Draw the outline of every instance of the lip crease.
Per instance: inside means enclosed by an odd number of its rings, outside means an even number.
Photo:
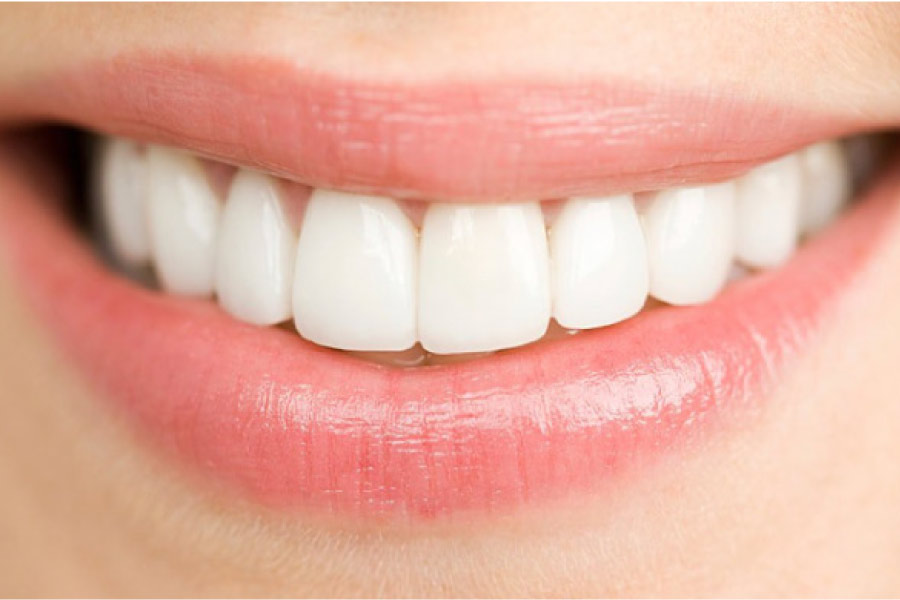
[[[182,299],[139,288],[106,270],[43,193],[28,186],[8,155],[0,163],[0,249],[27,298],[70,357],[140,433],[184,464],[223,480],[257,500],[276,507],[312,509],[358,517],[436,518],[466,511],[495,512],[596,489],[615,474],[646,463],[706,433],[742,407],[763,407],[764,391],[824,328],[828,317],[873,252],[900,192],[900,171],[895,164],[870,193],[824,233],[807,243],[784,268],[734,283],[715,300],[697,308],[659,308],[629,321],[558,342],[502,353],[479,361],[414,370],[386,368],[315,346],[284,330],[246,325],[227,316],[211,302]]]
[[[137,139],[184,147],[218,160],[267,170],[311,185],[409,198],[456,200],[527,200],[657,189],[690,182],[704,183],[731,178],[757,164],[813,142],[880,125],[861,121],[859,115],[820,114],[755,98],[752,102],[710,89],[677,90],[625,81],[533,81],[412,83],[347,80],[298,69],[289,62],[262,57],[190,57],[134,53],[52,74],[26,85],[0,91],[0,121],[58,120]]]

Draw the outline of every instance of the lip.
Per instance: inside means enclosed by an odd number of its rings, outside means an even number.
[[[262,329],[233,320],[211,302],[182,299],[142,289],[108,271],[52,205],[53,194],[32,185],[8,148],[0,164],[0,249],[27,298],[73,361],[144,437],[180,462],[225,481],[263,503],[360,516],[438,517],[468,511],[498,511],[594,490],[620,473],[691,443],[745,407],[759,408],[767,390],[818,335],[876,248],[900,186],[900,169],[893,168],[863,202],[849,210],[831,229],[804,245],[785,267],[733,284],[711,303],[691,308],[659,308],[617,325],[467,363],[411,370],[385,368],[309,344],[294,334],[275,328]],[[609,84],[388,86],[310,76],[278,62],[129,57],[46,78],[17,90],[0,90],[0,120],[61,120],[108,132],[187,147],[210,156],[287,174],[308,184],[452,199],[544,198],[726,178],[764,160],[808,143],[875,124],[718,96]],[[532,106],[496,123],[499,111]]]
[[[128,137],[187,148],[218,160],[262,169],[315,186],[412,198],[452,200],[527,200],[638,191],[728,179],[753,166],[813,142],[879,126],[856,115],[820,114],[755,98],[753,102],[711,89],[683,90],[626,81],[458,81],[429,83],[350,81],[296,68],[291,62],[264,57],[196,57],[134,53],[52,74],[13,89],[0,89],[0,121],[57,120]]]
[[[117,409],[154,443],[182,461],[270,505],[331,511],[349,515],[430,518],[470,511],[495,511],[590,491],[616,475],[697,439],[743,407],[760,407],[765,391],[820,332],[875,248],[900,191],[900,171],[896,165],[864,199],[826,232],[806,244],[784,268],[733,284],[711,303],[695,308],[659,308],[631,321],[539,347],[526,348],[468,363],[413,370],[382,368],[308,343],[287,331],[252,327],[230,318],[210,302],[181,299],[139,288],[106,270],[42,192],[30,185],[8,156],[0,162],[0,220],[5,258],[29,299],[62,346]]]

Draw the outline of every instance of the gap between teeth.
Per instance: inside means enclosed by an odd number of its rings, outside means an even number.
[[[833,220],[850,197],[851,177],[843,145],[835,141],[819,143],[759,167],[726,183],[668,189],[634,198],[633,194],[549,202],[411,205],[386,198],[304,188],[252,170],[213,168],[186,152],[109,137],[101,141],[98,191],[105,232],[117,263],[128,268],[152,267],[163,290],[175,294],[216,298],[222,308],[240,320],[264,326],[292,321],[302,337],[323,346],[369,353],[377,360],[387,351],[397,364],[421,364],[426,353],[448,355],[488,352],[527,344],[552,333],[608,326],[638,314],[649,298],[677,306],[710,301],[734,275],[736,265],[755,269],[777,267],[790,258],[802,236],[817,232]]]

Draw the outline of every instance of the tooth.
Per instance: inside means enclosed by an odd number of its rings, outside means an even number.
[[[734,255],[735,235],[734,184],[730,182],[716,185],[671,189],[660,192],[651,200],[642,216],[647,248],[650,279],[650,294],[661,301],[677,305],[697,304],[711,299],[726,282]]]
[[[805,233],[813,233],[819,231],[831,222],[849,198],[851,181],[848,162],[839,142],[831,141],[814,144],[801,151],[801,159],[803,164],[805,189],[800,218],[801,230]]]
[[[871,135],[860,134],[844,139],[842,143],[850,174],[851,188],[857,188],[866,183],[878,167],[880,150],[878,138]]]
[[[309,202],[301,229],[296,257],[293,293],[293,306],[296,328],[303,337],[320,345],[355,351],[400,351],[412,347],[416,341],[416,282],[417,248],[416,231],[396,202],[387,198],[347,194],[328,190],[315,190]]]
[[[185,153],[162,147],[149,147],[148,152],[148,174],[149,188],[148,211],[150,238],[155,267],[163,287],[172,293],[194,296],[209,296],[213,293],[215,249],[220,206],[197,159]]]
[[[274,324],[290,319],[293,269],[296,244],[296,236],[280,197],[277,181],[263,174],[240,169],[232,182],[222,214],[218,237],[215,276],[215,286],[219,304],[228,312],[241,320],[260,325]]]
[[[641,310],[648,294],[648,270],[645,243],[639,220],[630,194],[607,198],[573,198],[566,202],[556,219],[550,234],[550,247],[554,318],[565,328],[582,329],[607,325],[626,319]]]
[[[799,212],[803,189],[802,165],[797,154],[792,154],[754,169],[739,179],[736,184],[736,257],[747,266],[765,268],[778,266],[787,260],[796,248],[799,231]]]
[[[540,206],[536,203],[482,205],[434,204],[426,211],[421,237],[419,297],[419,339],[428,351],[440,354],[491,351],[520,345],[539,339],[547,329],[550,313],[549,268],[546,235]]]
[[[147,169],[146,158],[136,143],[125,139],[111,138],[101,141],[100,160],[100,195],[105,228],[116,257],[124,263],[137,266],[148,262],[150,258],[150,247],[146,213],[147,183]]]

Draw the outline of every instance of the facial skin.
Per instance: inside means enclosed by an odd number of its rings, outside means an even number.
[[[431,523],[355,522],[303,511],[285,512],[262,508],[175,464],[111,412],[86,379],[68,361],[26,303],[8,268],[0,261],[0,583],[2,595],[363,596],[834,595],[877,596],[900,594],[900,410],[896,361],[900,347],[900,214],[894,211],[884,240],[816,345],[782,376],[761,410],[633,475],[611,483],[590,496],[493,515],[464,515]],[[547,76],[602,79],[626,76],[648,82],[726,89],[811,110],[860,115],[887,126],[900,123],[900,7],[882,6],[335,5],[11,6],[0,7],[0,90],[84,60],[137,49],[236,55],[244,48],[330,73],[416,81],[463,75],[482,78]]]

